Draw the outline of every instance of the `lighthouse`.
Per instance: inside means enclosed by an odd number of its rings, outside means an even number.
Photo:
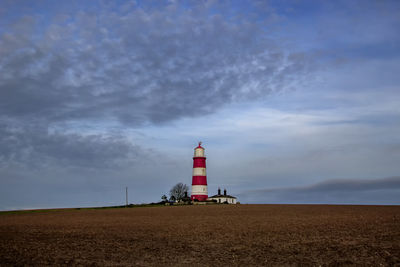
[[[201,142],[199,142],[198,146],[194,149],[193,166],[192,189],[191,200],[204,201],[208,198],[207,180],[206,173],[206,158],[204,153],[204,149],[201,145]]]

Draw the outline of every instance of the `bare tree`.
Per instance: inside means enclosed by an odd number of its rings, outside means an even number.
[[[180,200],[181,199],[185,196],[185,192],[189,191],[188,190],[188,186],[187,185],[182,183],[179,183],[177,184],[171,188],[170,193],[170,197],[174,197],[176,200]]]

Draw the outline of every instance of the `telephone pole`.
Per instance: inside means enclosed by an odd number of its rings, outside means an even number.
[[[128,205],[128,187],[126,187],[126,208]]]

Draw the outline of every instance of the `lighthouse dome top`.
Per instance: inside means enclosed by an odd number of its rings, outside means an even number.
[[[194,157],[205,157],[204,150],[205,149],[201,146],[201,142],[199,142],[199,144],[194,150]]]
[[[198,146],[194,149],[205,149],[200,145],[202,144],[201,140],[198,144]]]

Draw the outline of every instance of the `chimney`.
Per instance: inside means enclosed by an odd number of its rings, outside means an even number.
[[[224,189],[224,194],[226,197],[226,189]]]
[[[218,195],[221,195],[221,190],[222,189],[218,188]]]

